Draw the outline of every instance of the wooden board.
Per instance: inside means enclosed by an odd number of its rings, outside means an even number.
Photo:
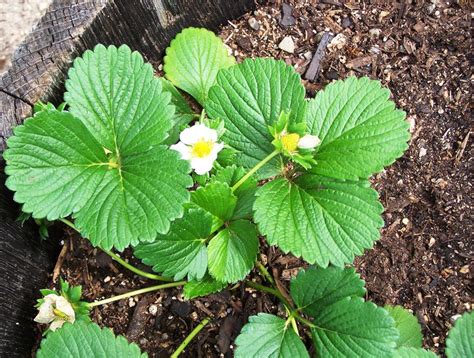
[[[32,105],[39,100],[61,103],[65,77],[73,59],[87,49],[92,48],[98,43],[119,45],[124,43],[141,52],[148,61],[156,64],[161,58],[171,39],[184,27],[199,26],[215,30],[222,24],[241,15],[255,7],[253,0],[91,0],[55,0],[39,23],[15,52],[10,69],[0,78],[0,155],[5,148],[7,138],[11,135],[13,128],[31,114]],[[19,213],[19,207],[14,204],[4,185],[4,176],[0,176],[0,300],[0,356],[29,356],[34,338],[32,327],[34,297],[38,298],[38,289],[44,286],[55,262],[55,245],[40,242],[34,225],[21,226],[15,220]],[[4,164],[0,158],[0,174]]]

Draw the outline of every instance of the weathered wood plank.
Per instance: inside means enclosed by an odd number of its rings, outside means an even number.
[[[15,220],[20,210],[13,202],[4,185],[1,154],[5,148],[6,139],[11,135],[13,128],[31,114],[32,105],[39,100],[61,102],[65,77],[73,59],[87,49],[92,48],[98,43],[118,45],[124,43],[139,51],[152,63],[160,61],[164,50],[178,31],[187,26],[201,26],[214,29],[228,20],[236,18],[254,7],[254,0],[89,0],[55,0],[46,14],[14,54],[11,67],[0,79],[0,301],[0,356],[17,357],[29,356],[33,340],[32,321],[34,313],[33,305],[39,289],[44,286],[55,260],[51,252],[55,252],[53,242],[40,242],[35,226],[21,227]]]
[[[14,205],[11,198],[12,194],[4,186],[4,175],[0,173],[0,303],[0,356],[7,357],[28,356],[34,339],[34,333],[32,326],[35,310],[33,306],[35,300],[38,296],[38,289],[44,287],[49,272],[53,269],[54,255],[57,251],[53,241],[41,241],[38,236],[38,228],[31,224],[27,224],[23,227],[16,219],[20,213],[19,205]]]

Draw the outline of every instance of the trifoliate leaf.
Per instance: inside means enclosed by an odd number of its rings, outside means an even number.
[[[249,317],[249,322],[242,329],[240,334],[236,339],[235,343],[237,346],[235,353],[235,358],[259,358],[263,357],[280,358],[305,358],[309,356],[305,346],[290,324],[286,324],[285,320],[270,314],[261,313],[256,316]]]
[[[75,324],[65,323],[63,327],[53,332],[51,332],[42,340],[40,348],[36,355],[39,358],[60,358],[64,357],[85,358],[107,358],[111,357],[118,358],[145,358],[149,356],[145,353],[141,353],[140,348],[134,343],[130,343],[122,336],[115,336],[112,330],[108,328],[101,329],[96,323],[75,322]]]
[[[343,81],[337,81],[329,85],[322,91],[318,92],[316,98],[310,101],[306,116],[308,133],[319,137],[321,143],[317,148],[316,160],[318,164],[311,170],[318,174],[335,178],[356,180],[360,178],[367,178],[374,173],[379,172],[386,166],[394,162],[407,148],[407,142],[409,138],[408,123],[404,121],[405,113],[395,109],[395,104],[389,100],[390,93],[388,89],[381,88],[380,82],[364,78],[351,77]]]
[[[222,118],[225,122],[224,141],[238,151],[236,164],[250,169],[275,150],[271,143],[273,139],[268,127],[274,124],[279,118],[283,111],[291,111],[291,122],[303,122],[306,103],[304,99],[305,91],[299,76],[294,69],[283,62],[270,59],[246,59],[240,64],[219,72],[217,78],[217,84],[211,88],[205,107],[211,118]],[[262,168],[257,174],[259,179],[267,178],[281,172],[281,164],[279,158],[275,158]]]
[[[474,357],[474,311],[464,313],[460,318],[456,320],[453,328],[449,331],[446,343],[446,354],[448,358]]]
[[[437,356],[436,354],[428,350],[422,349],[423,348],[403,347],[399,347],[394,353],[393,358],[436,358]]]
[[[230,283],[236,282],[244,278],[250,272],[254,265],[258,251],[259,245],[256,228],[250,221],[245,220],[231,221],[226,228],[216,234],[209,243],[208,248],[209,271],[212,276],[219,281]]]
[[[181,94],[169,81],[164,78],[160,78],[163,87],[163,91],[165,91],[171,94],[171,102],[176,108],[173,120],[173,126],[169,133],[169,137],[164,141],[164,144],[172,144],[176,143],[179,139],[179,135],[181,131],[185,129],[187,124],[193,120],[196,116],[186,100]]]
[[[360,298],[352,298],[348,297],[324,308],[314,316],[314,326],[311,330],[317,357],[390,357],[394,351],[398,337],[398,332],[395,326],[394,321],[386,311],[370,302],[365,302]]]
[[[253,215],[253,204],[255,200],[255,194],[257,187],[257,181],[252,176],[234,191],[235,196],[237,196],[237,202],[232,218],[233,220],[244,219],[251,219]],[[218,171],[211,179],[212,182],[221,182],[226,183],[231,187],[239,181],[247,172],[241,167],[229,166]]]
[[[397,347],[406,347],[421,348],[423,338],[421,330],[421,326],[415,316],[407,310],[400,306],[392,306],[386,305],[384,308],[386,309],[395,321],[396,328],[399,330],[400,336],[397,342]]]
[[[218,292],[225,288],[228,284],[213,279],[210,275],[206,274],[202,280],[196,281],[189,281],[185,284],[183,289],[185,298],[189,300],[197,297],[206,296],[210,294]]]
[[[215,216],[224,221],[228,220],[232,217],[237,201],[237,197],[232,192],[231,188],[226,183],[218,182],[210,183],[204,187],[201,187],[192,193],[191,197],[191,201],[198,206]]]
[[[70,112],[43,111],[17,128],[15,136],[11,137],[5,156],[7,161],[8,187],[17,192],[15,197],[26,212],[31,212],[35,218],[45,217],[53,220],[73,214],[76,219],[75,223],[83,236],[89,238],[94,245],[109,249],[113,247],[122,250],[131,244],[154,239],[156,234],[168,231],[170,222],[183,214],[183,204],[190,198],[186,188],[192,185],[192,180],[187,174],[190,165],[179,159],[179,154],[160,144],[167,136],[167,132],[172,126],[173,106],[169,105],[170,95],[163,93],[160,81],[153,76],[153,70],[149,64],[144,64],[142,57],[125,46],[118,48],[98,45],[93,51],[86,51],[82,57],[75,60],[66,83],[67,92],[65,96],[70,106]]]
[[[139,244],[135,249],[134,253],[136,257],[141,259],[143,263],[152,266],[154,271],[159,272],[168,277],[174,277],[175,281],[183,278],[187,275],[189,280],[199,280],[203,278],[207,268],[207,249],[205,244],[206,240],[211,233],[212,221],[212,216],[199,208],[187,209],[183,217],[174,221],[171,225],[170,230],[167,234],[157,236],[154,242]]]
[[[309,315],[315,315],[327,306],[347,297],[363,297],[365,293],[364,282],[352,267],[343,269],[334,267],[323,268],[311,267],[306,270],[302,270],[298,273],[297,277],[292,280],[290,286],[290,292],[293,299],[298,308],[302,308]]]
[[[305,174],[291,181],[281,178],[268,182],[257,190],[257,198],[254,205],[255,214],[254,219],[258,226],[260,231],[271,245],[278,245],[285,253],[290,252],[296,256],[301,256],[307,261],[325,267],[330,263],[341,267],[346,263],[352,262],[355,255],[361,255],[364,249],[372,247],[374,241],[379,238],[379,229],[383,224],[380,214],[383,210],[376,191],[367,187],[368,182],[357,182],[343,181],[310,174]]]
[[[175,38],[167,49],[163,68],[167,78],[177,87],[192,95],[200,104],[204,104],[208,94],[209,89],[215,82],[216,76],[219,70],[234,65],[235,61],[234,57],[228,55],[228,51],[221,39],[212,32],[202,28],[186,28],[180,33]]]

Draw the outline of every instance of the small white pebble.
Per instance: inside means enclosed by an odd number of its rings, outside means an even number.
[[[293,40],[291,36],[287,36],[283,38],[283,40],[279,43],[278,47],[282,50],[289,53],[294,53],[295,47],[294,41]]]
[[[260,29],[260,24],[256,19],[252,17],[248,21],[249,26],[254,30],[257,31]]]
[[[370,37],[374,38],[378,38],[382,33],[382,30],[378,28],[372,28],[374,29],[370,29],[369,32]]]
[[[454,314],[451,318],[451,321],[454,322],[462,316],[461,314],[457,314],[455,316]]]
[[[409,219],[408,218],[404,218],[403,217],[402,222],[404,225],[408,225],[409,223]]]
[[[419,158],[420,158],[424,157],[427,153],[427,149],[422,147],[421,149],[420,147]]]
[[[415,129],[416,123],[416,118],[413,114],[413,116],[409,116],[408,115],[407,120],[410,126],[409,131],[410,129],[410,133],[413,133]]]
[[[156,315],[158,310],[158,309],[157,305],[153,305],[155,304],[151,305],[150,306],[148,310],[151,315]]]
[[[312,59],[312,55],[313,56],[311,51],[308,51],[303,54],[305,55],[303,55],[305,59],[310,60]]]
[[[136,304],[135,300],[131,297],[128,302],[129,307],[134,307]]]
[[[111,277],[109,276],[108,276],[104,278],[104,283],[107,283],[111,281]]]

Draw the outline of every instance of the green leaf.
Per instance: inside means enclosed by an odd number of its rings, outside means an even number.
[[[415,316],[407,310],[400,306],[392,306],[386,305],[384,308],[386,309],[395,321],[396,328],[399,330],[400,336],[397,342],[397,347],[406,347],[421,348],[423,338],[421,330],[421,326]]]
[[[404,120],[405,112],[395,109],[395,104],[389,100],[390,93],[388,89],[381,88],[380,82],[371,80],[365,77],[358,79],[353,76],[343,81],[337,81],[329,85],[322,91],[309,103],[306,117],[308,132],[319,137],[322,142],[317,148],[316,160],[318,164],[311,170],[320,175],[337,178],[355,180],[359,178],[367,178],[374,173],[382,171],[384,167],[394,162],[408,147],[407,142],[409,138],[408,123]]]
[[[218,292],[225,288],[228,284],[215,280],[211,276],[206,274],[202,280],[196,281],[188,281],[184,286],[184,297],[189,300],[197,297],[206,296],[210,294]]]
[[[291,111],[291,119],[292,123],[303,122],[306,103],[304,99],[305,91],[299,76],[292,67],[287,65],[283,62],[270,59],[246,59],[240,64],[219,72],[217,78],[217,84],[211,88],[208,100],[205,105],[206,110],[211,118],[222,118],[225,122],[224,141],[232,147],[240,152],[237,156],[236,164],[247,168],[251,168],[274,151],[273,138],[268,128],[278,120],[282,111]],[[260,180],[278,174],[281,170],[281,161],[276,157],[265,166],[257,173]]]
[[[397,349],[392,357],[395,358],[436,358],[437,356],[436,354],[428,350],[423,349],[421,348],[405,347],[401,347]]]
[[[314,318],[315,326],[311,331],[317,355],[323,357],[389,357],[394,351],[398,337],[398,333],[393,320],[384,309],[378,307],[370,302],[365,302],[360,298],[352,298],[348,297],[322,309]]]
[[[290,324],[288,326],[284,320],[271,314],[259,313],[258,315],[249,317],[249,322],[242,329],[240,334],[236,339],[235,343],[237,346],[235,353],[235,358],[258,358],[262,357],[283,358],[289,357],[294,358],[302,358],[309,357],[307,350],[300,338],[295,332]]]
[[[300,271],[297,276],[290,282],[290,292],[293,299],[298,308],[303,308],[304,312],[313,316],[326,307],[346,297],[363,297],[365,293],[364,282],[352,267],[343,269],[334,267],[323,268],[311,267],[309,269]]]
[[[460,318],[456,320],[453,328],[449,331],[446,343],[446,354],[448,358],[474,357],[474,311],[464,313]]]
[[[42,340],[40,349],[37,353],[37,358],[60,358],[64,357],[85,358],[107,358],[111,357],[118,358],[145,358],[149,356],[145,353],[141,353],[139,347],[134,343],[130,343],[122,336],[115,336],[112,330],[108,328],[101,329],[97,324],[89,323],[80,321],[73,324],[65,323],[63,327],[53,332],[51,332]]]
[[[175,106],[176,110],[174,116],[173,122],[173,126],[169,133],[169,137],[164,141],[164,144],[172,144],[176,143],[179,139],[179,135],[181,131],[185,129],[187,124],[191,122],[196,116],[186,100],[182,95],[169,81],[164,78],[160,78],[163,87],[163,91],[165,91],[171,94],[171,103]]]
[[[192,95],[199,103],[203,105],[207,97],[210,88],[215,82],[216,76],[219,70],[234,65],[235,61],[234,57],[229,56],[228,52],[221,39],[212,32],[202,28],[187,28],[180,32],[166,50],[166,55],[164,59],[164,71],[168,79],[177,87]]]
[[[75,223],[83,236],[89,238],[93,245],[109,249],[114,247],[120,251],[131,244],[153,240],[157,233],[167,232],[171,221],[183,215],[183,205],[190,197],[186,188],[192,185],[188,163],[179,159],[179,154],[160,144],[167,136],[167,131],[172,127],[173,106],[169,105],[170,94],[163,94],[160,81],[153,76],[153,70],[149,64],[144,64],[142,57],[125,46],[118,48],[98,45],[93,51],[86,51],[82,57],[75,60],[66,83],[67,92],[65,97],[70,105],[70,112],[43,111],[17,128],[13,137],[9,141],[9,148],[5,153],[9,178],[6,186],[17,192],[14,199],[23,204],[24,211],[33,213],[33,217],[53,220],[73,214],[76,219]]]
[[[164,235],[158,235],[154,242],[139,244],[134,251],[134,255],[142,260],[142,262],[153,267],[153,271],[160,272],[167,277],[174,277],[174,280],[180,280],[187,275],[189,280],[199,280],[203,278],[207,268],[207,250],[205,242],[211,232],[212,222],[212,216],[199,208],[193,208],[186,210],[184,217],[174,221],[171,225],[170,231]]]
[[[356,255],[362,254],[364,249],[371,248],[374,241],[379,238],[379,228],[384,225],[380,215],[383,210],[376,191],[368,187],[368,182],[357,182],[343,181],[310,174],[305,174],[291,181],[281,178],[268,182],[257,190],[257,198],[254,205],[255,214],[253,219],[258,225],[260,231],[271,245],[278,245],[285,253],[290,252],[296,256],[301,256],[307,261],[325,267],[330,263],[341,267],[346,263],[351,263]]]
[[[5,171],[9,176],[5,185],[11,190],[16,191],[14,198],[18,203],[23,203],[23,212],[32,213],[34,218],[46,218],[51,221],[66,216],[84,206],[88,198],[93,195],[95,189],[101,182],[102,178],[108,174],[108,168],[100,164],[108,161],[99,143],[91,136],[86,127],[69,113],[54,111],[41,111],[33,118],[26,119],[24,124],[15,128],[14,135],[8,139],[8,148],[3,155],[7,164]]]
[[[232,217],[233,220],[245,219],[251,219],[253,216],[253,209],[252,209],[255,199],[255,193],[257,189],[257,182],[254,177],[250,177],[238,188],[233,192],[237,198],[237,202]],[[246,173],[245,169],[233,165],[220,170],[211,178],[211,182],[221,182],[226,183],[231,187],[239,181]]]
[[[212,276],[219,281],[230,283],[236,282],[244,278],[250,272],[254,265],[258,251],[259,243],[255,226],[250,222],[246,220],[231,221],[228,226],[213,237],[208,245],[209,271]]]
[[[199,188],[191,194],[191,201],[208,212],[224,221],[228,220],[232,217],[237,201],[236,197],[232,192],[231,188],[225,183],[220,182],[208,183],[205,187]]]

